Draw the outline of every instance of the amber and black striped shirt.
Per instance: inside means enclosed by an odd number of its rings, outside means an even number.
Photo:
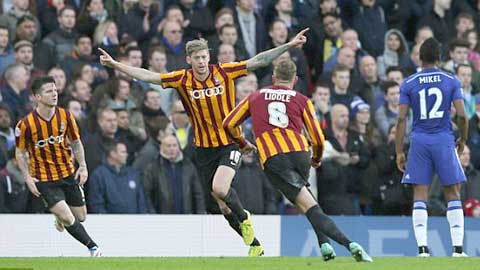
[[[247,74],[247,70],[246,61],[235,63],[228,63],[213,65],[209,65],[210,75],[205,81],[200,81],[194,78],[192,69],[175,71],[170,73],[160,74],[163,88],[175,88],[178,92],[181,100],[186,110],[194,132],[194,142],[197,147],[215,147],[227,145],[233,142],[223,127],[222,123],[226,116],[235,106],[235,97],[234,80]]]
[[[318,161],[322,158],[324,143],[324,135],[316,118],[314,108],[312,102],[306,97],[298,92],[278,86],[269,86],[253,93],[240,102],[238,106],[227,116],[224,122],[224,126],[230,135],[240,147],[246,143],[241,132],[237,129],[248,117],[252,116],[252,125],[260,158],[262,165],[269,158],[281,153],[285,153],[303,151],[309,151],[310,145],[307,139],[302,133],[303,126],[305,126],[310,139],[313,152],[312,158]]]
[[[43,181],[56,181],[71,176],[75,172],[70,144],[76,140],[80,139],[79,130],[74,118],[72,114],[63,108],[56,107],[54,115],[51,120],[45,120],[35,111],[30,113],[18,122],[15,130],[16,142],[16,147],[20,149],[26,149],[29,154],[29,171],[31,176]]]

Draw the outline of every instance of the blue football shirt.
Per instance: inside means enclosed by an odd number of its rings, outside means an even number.
[[[427,133],[431,134],[445,132],[452,133],[451,115],[450,113],[452,101],[459,99],[463,99],[461,84],[456,76],[436,68],[425,69],[412,75],[405,79],[400,87],[400,97],[399,104],[408,104],[413,112],[413,123],[412,132],[419,133]]]

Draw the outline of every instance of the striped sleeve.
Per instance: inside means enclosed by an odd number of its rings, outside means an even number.
[[[228,114],[223,122],[223,126],[229,135],[240,147],[244,147],[246,145],[246,141],[242,133],[240,126],[250,115],[249,108],[249,102],[248,97],[244,99]]]
[[[220,64],[220,67],[227,73],[228,77],[229,77],[233,80],[243,76],[247,75],[248,72],[247,67],[247,61],[239,61],[241,62],[236,62],[226,63]]]
[[[67,122],[68,124],[67,131],[66,133],[70,141],[73,142],[80,139],[80,135],[78,125],[77,125],[72,113],[66,111]]]
[[[316,161],[320,161],[322,157],[323,153],[324,145],[324,135],[321,129],[320,125],[315,116],[315,112],[313,104],[310,100],[307,99],[305,108],[302,115],[303,121],[306,127],[310,137],[312,145],[313,153],[312,158]]]
[[[167,73],[160,73],[159,75],[161,79],[161,84],[162,88],[166,89],[167,88],[174,88],[176,89],[180,87],[182,79],[185,73],[185,70],[178,70],[180,71],[175,71]]]
[[[27,135],[28,137],[27,129],[27,125],[25,124],[26,118],[21,120],[17,123],[17,124],[15,128],[15,135],[16,143],[16,147],[23,150],[24,149],[26,148],[27,144]]]

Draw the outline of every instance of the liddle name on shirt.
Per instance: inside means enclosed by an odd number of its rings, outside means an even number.
[[[441,82],[441,78],[440,75],[433,75],[435,76],[430,76],[420,77],[419,79],[419,83],[432,83]]]

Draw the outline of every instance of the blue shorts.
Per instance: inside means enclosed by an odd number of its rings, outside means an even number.
[[[454,136],[447,133],[432,134],[418,133],[412,133],[410,140],[410,147],[407,160],[406,169],[402,179],[402,183],[409,184],[430,185],[434,171],[439,176],[442,186],[446,186],[465,182],[466,178],[462,167],[461,166],[455,146]]]

